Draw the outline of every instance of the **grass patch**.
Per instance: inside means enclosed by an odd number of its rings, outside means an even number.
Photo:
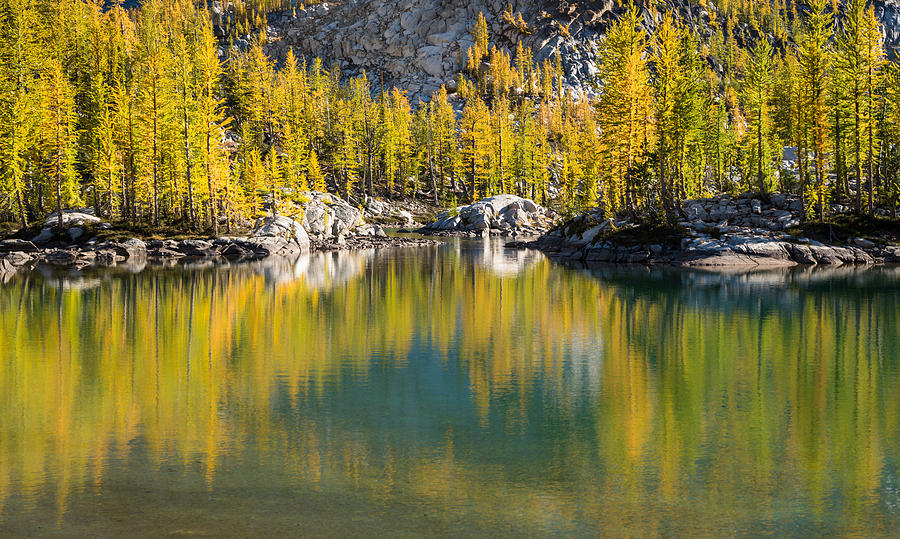
[[[803,223],[799,226],[789,230],[789,233],[825,243],[847,243],[858,237],[864,238],[880,244],[887,243],[897,243],[900,238],[900,219],[896,219],[856,214],[841,214],[824,223],[812,222]]]
[[[580,237],[583,233],[592,228],[599,225],[601,221],[596,221],[595,219],[584,216],[577,215],[567,219],[560,224],[557,229],[562,231],[566,237],[574,235]]]
[[[97,238],[99,242],[108,241],[120,242],[133,238],[138,238],[144,240],[173,240],[178,241],[190,239],[207,239],[213,236],[213,232],[211,228],[198,229],[193,231],[187,230],[177,223],[163,223],[157,226],[146,224],[133,225],[121,222],[113,222],[110,229],[101,229],[95,224],[87,224],[80,226],[84,232],[74,243],[79,244],[87,242],[90,238]],[[44,226],[41,224],[14,231],[0,228],[0,237],[30,240],[42,232]],[[70,242],[67,229],[59,231],[54,227],[50,227],[55,236],[50,241],[62,240],[68,243]],[[242,231],[232,229],[232,234],[240,234]]]
[[[402,221],[402,218],[397,216],[383,215],[377,216],[371,216],[366,218],[366,223],[373,224],[384,225],[395,224]]]
[[[11,222],[0,222],[0,238],[12,237],[19,229],[19,223]]]
[[[678,225],[665,223],[642,223],[634,227],[617,229],[603,235],[603,239],[617,245],[627,246],[655,244],[672,247],[679,247],[683,238],[687,236],[688,230]]]

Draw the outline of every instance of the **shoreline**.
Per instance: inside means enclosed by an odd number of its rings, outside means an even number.
[[[553,259],[578,262],[590,265],[631,264],[689,267],[745,267],[749,269],[769,267],[863,265],[900,263],[900,220],[847,213],[839,204],[832,207],[832,222],[803,222],[801,202],[795,195],[774,195],[764,199],[745,194],[737,197],[722,195],[705,199],[686,200],[669,223],[649,223],[627,218],[608,218],[597,211],[580,214],[531,243],[512,242],[511,247],[538,249]]]
[[[510,242],[505,245],[510,248],[539,250],[554,261],[566,263],[578,263],[588,267],[627,266],[661,266],[708,269],[723,268],[741,268],[746,270],[825,266],[835,267],[846,265],[871,266],[900,264],[900,247],[882,247],[865,248],[854,246],[844,246],[774,241],[764,237],[751,237],[746,243],[704,248],[673,248],[652,244],[617,245],[606,242],[597,245],[581,246],[565,243],[552,238],[543,237],[531,242]]]
[[[375,249],[410,248],[436,245],[441,242],[432,239],[395,236],[350,236],[338,239],[310,240],[308,248],[285,251],[281,250],[282,242],[271,245],[253,241],[255,238],[237,237],[222,237],[211,239],[161,240],[157,239],[144,241],[135,237],[125,241],[108,241],[77,245],[39,246],[30,241],[17,239],[0,239],[0,277],[34,270],[40,267],[52,267],[64,270],[74,270],[123,267],[169,266],[198,262],[251,262],[277,257],[310,253]]]
[[[116,266],[132,260],[163,266],[198,260],[253,261],[275,256],[321,251],[380,249],[437,245],[445,238],[505,240],[504,247],[512,249],[536,249],[554,261],[593,266],[634,265],[697,268],[733,268],[737,270],[814,266],[900,264],[900,220],[847,213],[843,206],[831,205],[832,220],[827,223],[803,222],[800,203],[795,195],[776,194],[761,198],[749,193],[734,197],[727,195],[683,201],[668,222],[662,223],[659,218],[607,217],[596,209],[552,226],[551,213],[529,200],[510,195],[499,195],[445,211],[426,225],[405,226],[393,229],[390,237],[380,224],[368,224],[352,208],[328,221],[324,212],[309,226],[284,216],[265,217],[243,235],[202,238],[167,229],[147,230],[112,225],[87,214],[68,211],[64,215],[65,225],[62,229],[45,226],[32,240],[20,239],[37,230],[22,230],[7,239],[0,239],[0,275],[21,272],[42,265],[73,269]],[[336,198],[325,206],[333,211]]]

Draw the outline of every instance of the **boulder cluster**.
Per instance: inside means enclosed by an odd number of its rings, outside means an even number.
[[[88,267],[109,267],[126,264],[142,266],[147,263],[166,263],[199,259],[252,260],[275,256],[290,256],[314,250],[329,250],[349,248],[376,248],[412,244],[434,243],[415,239],[388,237],[381,225],[366,223],[361,211],[338,197],[327,193],[307,192],[299,194],[291,215],[274,215],[258,219],[245,235],[204,239],[154,239],[146,241],[136,238],[119,241],[103,240],[101,232],[112,228],[111,224],[102,221],[88,208],[62,212],[62,229],[57,214],[49,215],[40,232],[30,239],[14,239],[0,240],[0,275],[6,275],[41,265],[80,269]]]
[[[681,205],[676,236],[641,239],[622,232],[637,228],[639,224],[627,218],[605,218],[598,210],[583,214],[545,235],[532,244],[554,258],[590,263],[658,263],[688,266],[772,266],[900,263],[900,246],[856,236],[843,244],[826,244],[791,232],[800,224],[802,207],[800,200],[794,195],[774,195],[767,201],[749,196],[733,197],[722,195],[713,198],[685,201]],[[844,208],[835,206],[831,211],[839,211]]]
[[[18,239],[0,240],[0,275],[33,268],[39,265],[45,265],[78,269],[89,267],[113,267],[124,264],[143,267],[147,262],[169,262],[182,260],[222,258],[230,260],[263,258],[274,255],[286,256],[308,251],[310,243],[307,235],[296,222],[286,218],[277,217],[266,219],[267,223],[261,226],[249,236],[240,238],[218,238],[211,240],[193,239],[179,240],[144,240],[133,238],[123,241],[98,241],[94,238],[80,244],[63,244],[55,241],[53,246],[39,246],[30,241]]]
[[[356,233],[357,229],[365,224],[361,211],[342,199],[329,193],[307,191],[299,194],[299,202],[296,209],[295,216],[312,239],[319,241],[341,238]]]
[[[554,221],[551,213],[531,200],[507,194],[486,198],[467,206],[459,206],[439,214],[436,219],[419,230],[420,233],[432,235],[507,236],[529,236],[538,235],[548,230]]]
[[[379,220],[382,222],[389,222],[400,227],[409,227],[415,225],[416,219],[413,213],[397,204],[382,201],[375,198],[366,196],[363,201],[364,211],[364,217],[370,220]],[[421,204],[414,200],[401,203],[406,206],[415,206],[416,214],[426,213],[427,209]]]

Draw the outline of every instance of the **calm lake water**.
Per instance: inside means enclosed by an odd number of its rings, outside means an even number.
[[[691,535],[897,535],[900,530],[900,272],[890,268],[792,271],[731,274],[636,268],[587,271],[555,265],[536,253],[504,250],[501,243],[457,241],[435,248],[327,254],[245,265],[17,276],[0,287],[0,536],[157,536],[180,535],[454,536]]]

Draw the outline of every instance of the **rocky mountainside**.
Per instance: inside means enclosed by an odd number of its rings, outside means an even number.
[[[486,16],[493,44],[514,52],[519,43],[530,49],[538,63],[559,53],[567,84],[577,92],[592,92],[598,57],[597,43],[616,16],[623,11],[623,4],[610,0],[339,0],[269,15],[268,35],[270,39],[269,54],[282,59],[290,47],[299,55],[322,58],[327,66],[337,61],[346,75],[354,76],[366,70],[377,89],[382,81],[386,89],[395,86],[408,90],[414,103],[416,96],[426,98],[443,83],[452,89],[460,66],[473,42],[470,32],[480,11]],[[710,20],[724,20],[715,2],[693,3],[682,0],[668,0],[662,4],[638,3],[644,26],[649,32],[654,29],[663,10],[672,12],[704,40],[714,35]],[[877,0],[875,4],[876,14],[884,24],[887,49],[893,57],[900,38],[900,0]],[[730,32],[738,42],[755,31],[748,23],[737,22]]]
[[[329,2],[270,16],[268,34],[272,41],[268,52],[277,58],[282,58],[290,47],[299,55],[322,58],[326,65],[337,61],[347,75],[357,75],[365,69],[376,83],[383,81],[386,89],[395,85],[425,99],[443,83],[454,89],[457,72],[474,40],[470,32],[480,12],[486,16],[493,44],[514,52],[519,43],[533,51],[535,60],[540,62],[559,52],[568,84],[578,91],[591,91],[590,81],[596,71],[597,49],[596,41],[618,9],[612,1],[514,0],[348,0],[341,2]]]

